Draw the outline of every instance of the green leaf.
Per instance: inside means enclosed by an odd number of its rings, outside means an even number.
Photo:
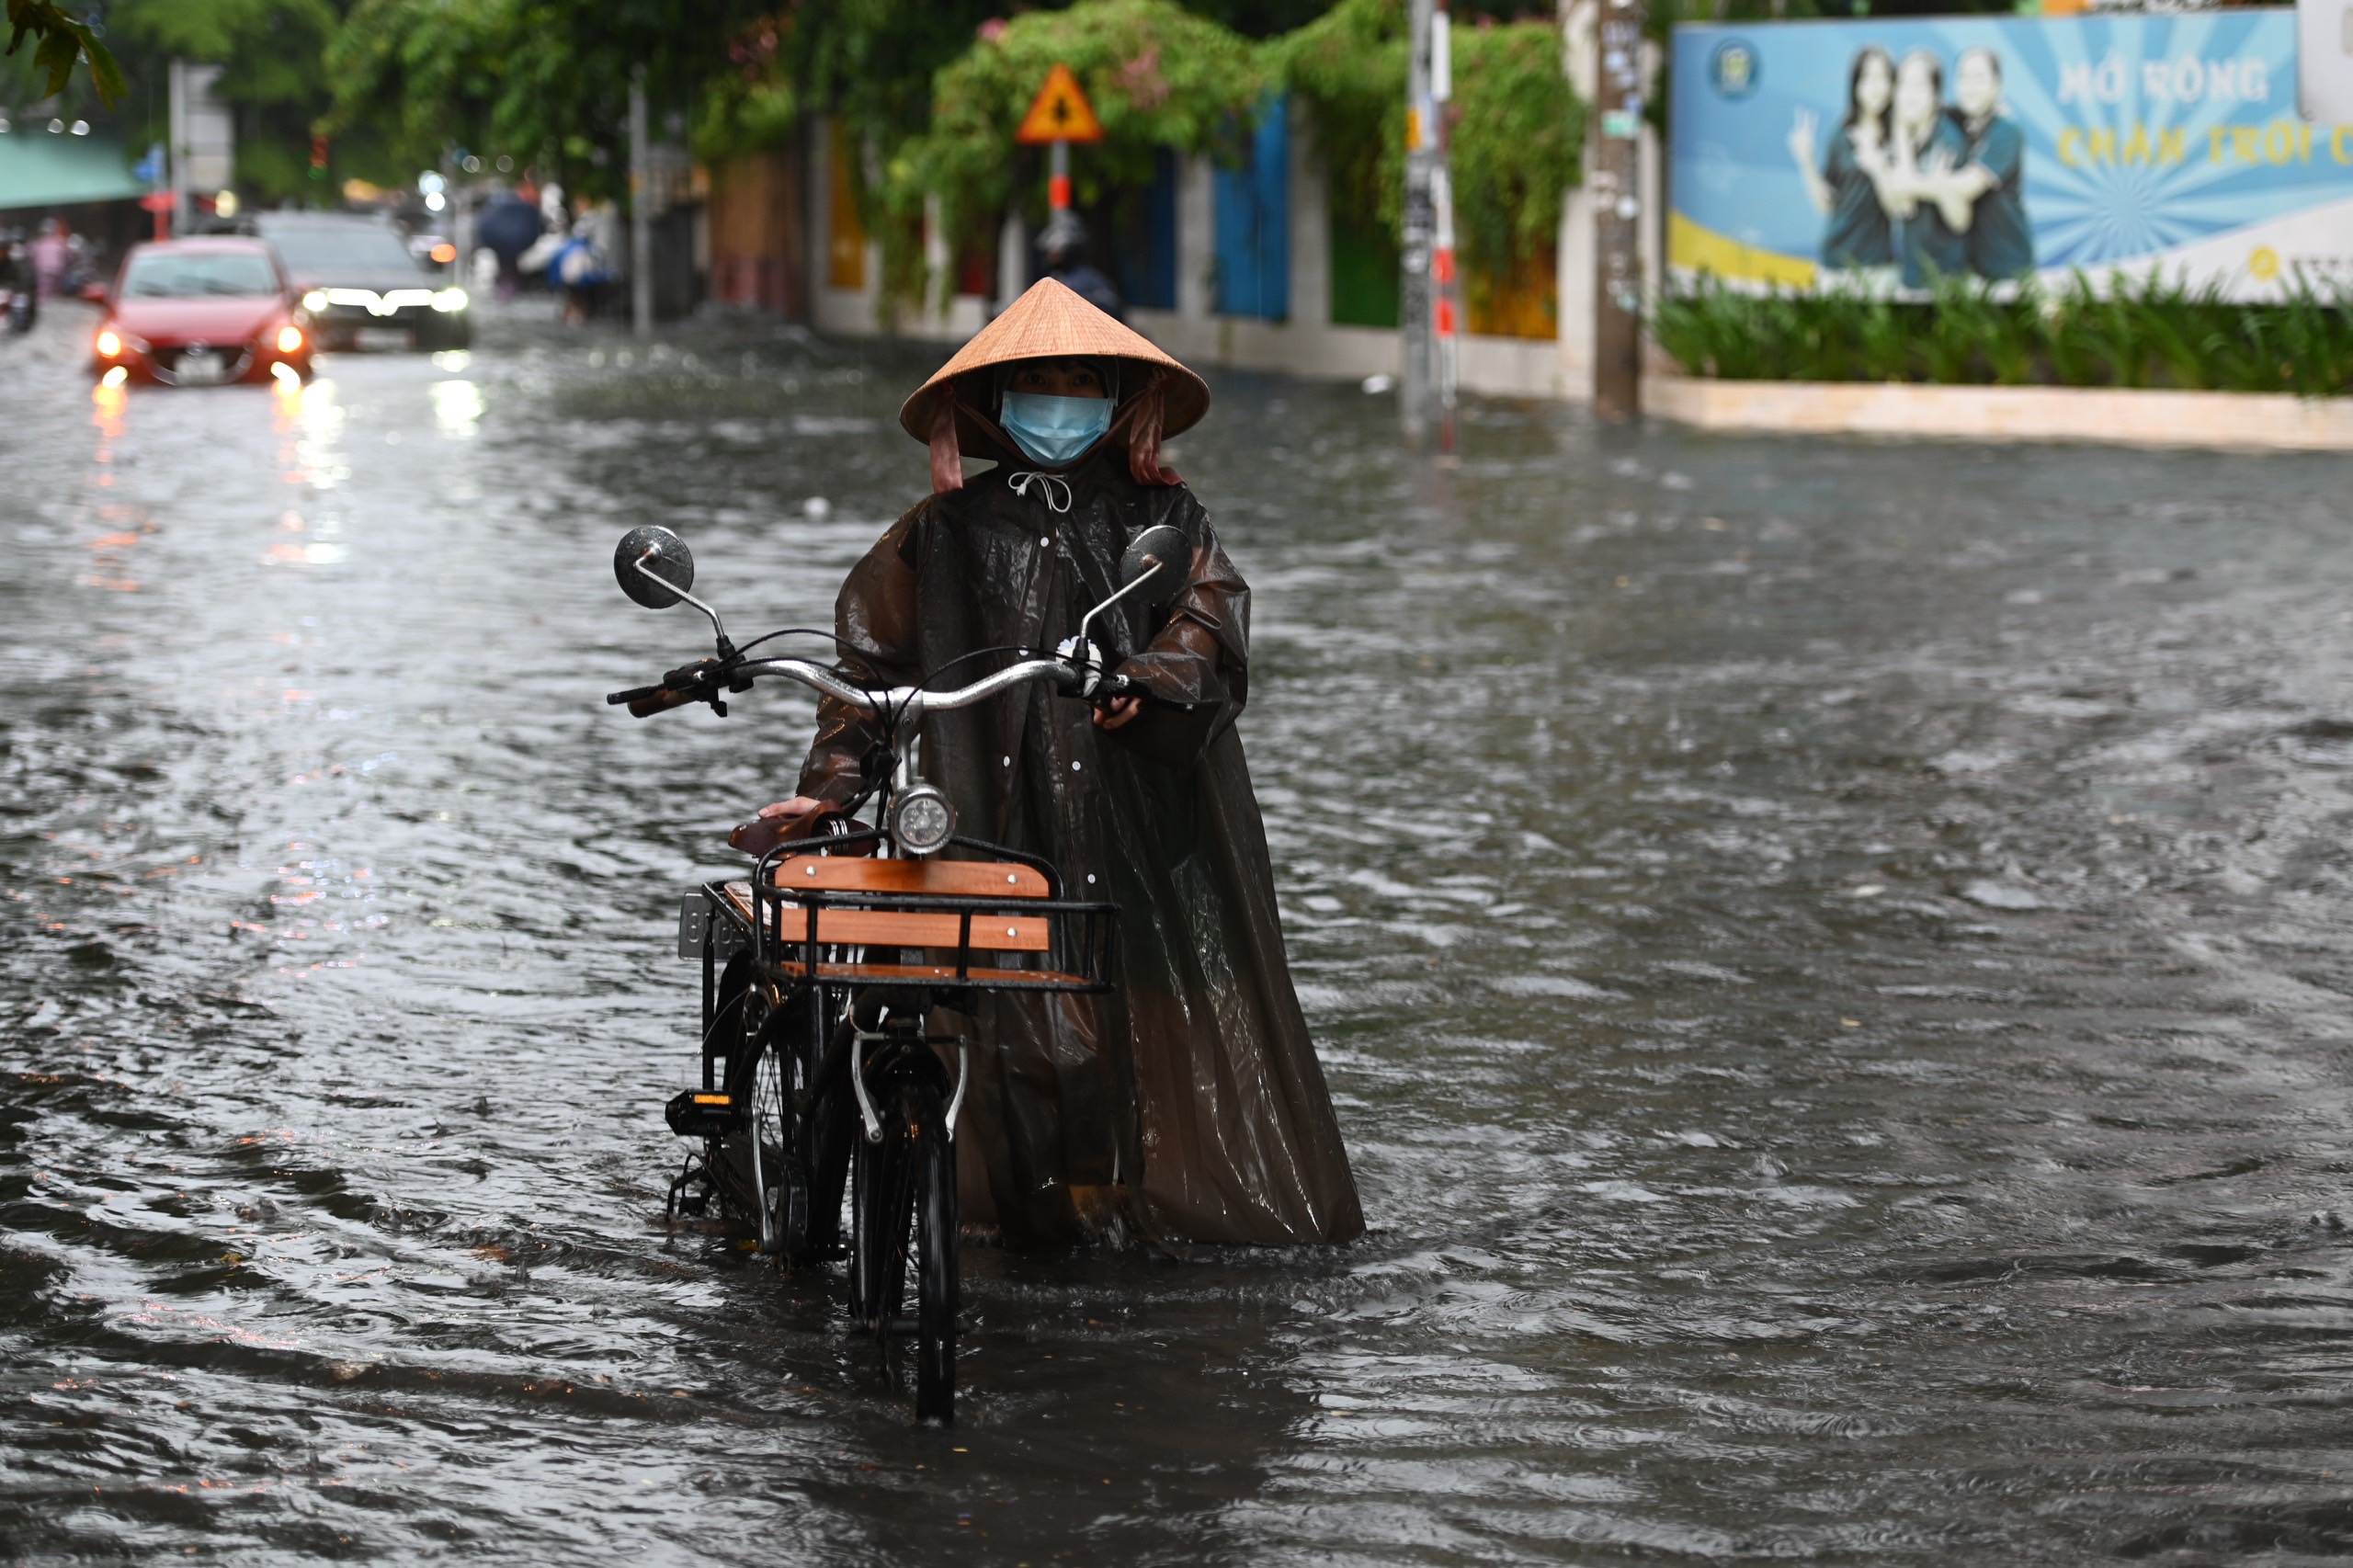
[[[56,97],[70,84],[75,60],[87,59],[93,84],[102,102],[111,108],[125,96],[127,88],[123,74],[111,52],[86,24],[67,14],[54,0],[8,0],[7,17],[12,31],[6,53],[13,55],[28,35],[38,40],[32,57],[37,69],[48,72],[46,97]]]

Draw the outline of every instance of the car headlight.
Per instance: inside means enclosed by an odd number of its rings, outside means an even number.
[[[886,821],[892,837],[901,850],[915,857],[929,856],[949,846],[956,826],[954,809],[942,790],[929,783],[918,783],[898,792],[892,799]]]
[[[95,346],[97,353],[103,358],[112,358],[121,355],[125,345],[120,335],[110,326],[103,329],[96,335]]]
[[[292,355],[300,352],[304,345],[303,335],[299,327],[290,324],[279,328],[275,339],[277,350],[280,355]]]
[[[462,288],[452,287],[436,292],[432,299],[432,306],[436,311],[447,313],[460,312],[468,308],[469,297]]]
[[[314,315],[324,311],[329,303],[328,294],[323,290],[313,290],[303,295],[301,301],[303,309]]]

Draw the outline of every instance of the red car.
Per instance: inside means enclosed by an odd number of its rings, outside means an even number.
[[[311,372],[312,338],[290,282],[267,244],[254,238],[222,236],[146,243],[131,249],[105,301],[106,314],[93,343],[93,369],[111,385],[132,378],[172,386],[262,380],[290,374],[306,380]]]

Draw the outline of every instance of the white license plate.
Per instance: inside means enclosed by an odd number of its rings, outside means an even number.
[[[358,348],[405,350],[414,347],[414,334],[410,329],[363,327],[357,330],[354,342]]]
[[[220,355],[210,352],[190,352],[182,354],[177,362],[175,373],[177,381],[183,385],[205,385],[217,383],[223,379],[227,366]]]

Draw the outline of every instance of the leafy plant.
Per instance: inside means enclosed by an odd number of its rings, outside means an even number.
[[[1914,326],[1887,297],[1863,297],[1857,301],[1857,332],[1863,379],[1879,381],[1896,381],[1909,379],[1911,367],[1910,345]]]
[[[1554,245],[1564,194],[1580,184],[1586,112],[1565,76],[1560,29],[1548,18],[1494,25],[1474,24],[1452,29],[1455,100],[1449,126],[1449,158],[1461,267],[1475,307],[1489,290],[1506,289]],[[1404,0],[1342,0],[1316,20],[1264,46],[1269,74],[1310,105],[1336,207],[1377,217],[1392,244],[1402,241],[1408,28]]]
[[[2091,335],[2085,324],[2094,301],[2087,282],[2079,272],[2067,292],[2053,294],[2033,290],[2039,331],[2035,345],[2040,358],[2047,364],[2050,382],[2064,386],[2088,386],[2099,383],[2093,361]]]
[[[1005,211],[1017,203],[1043,220],[1042,149],[1017,148],[1014,131],[1053,64],[1067,64],[1083,86],[1106,134],[1101,142],[1075,150],[1072,168],[1079,201],[1088,205],[1114,188],[1147,184],[1157,149],[1239,152],[1244,133],[1270,85],[1256,51],[1243,38],[1166,0],[1088,0],[1065,11],[1029,13],[1001,25],[938,74],[928,130],[884,151],[881,197],[887,212],[903,220],[898,232],[882,228],[886,277],[903,287],[908,269],[892,265],[894,247],[903,255],[919,244],[919,220],[927,199],[935,200],[952,250],[986,243]]]
[[[764,8],[753,0],[356,0],[325,53],[327,74],[335,84],[335,106],[321,124],[327,131],[367,131],[381,136],[393,156],[415,166],[432,166],[450,143],[508,152],[559,174],[568,187],[616,195],[626,187],[626,116],[630,86],[641,72],[654,104],[688,102],[725,62],[725,42]]]
[[[1264,59],[1276,78],[1311,107],[1335,207],[1377,217],[1393,243],[1402,235],[1408,18],[1401,0],[1340,0],[1321,17],[1265,46]]]
[[[1974,381],[1979,354],[1993,312],[1983,292],[1956,278],[1939,278],[1934,280],[1931,305],[1916,344],[1922,379],[1930,382],[1955,383]]]
[[[735,156],[770,150],[790,143],[798,131],[804,98],[790,77],[783,48],[793,28],[789,14],[759,18],[739,29],[725,46],[729,68],[716,75],[705,88],[693,118],[691,142],[698,159],[716,164]]]
[[[1581,182],[1586,113],[1566,78],[1560,31],[1550,20],[1461,28],[1453,32],[1459,116],[1450,129],[1449,157],[1459,246],[1465,284],[1475,310],[1486,290],[1506,287],[1530,263],[1553,253],[1566,192]]]
[[[334,102],[318,64],[342,23],[341,7],[331,0],[116,0],[108,9],[108,25],[121,57],[142,86],[161,85],[173,58],[221,62],[223,67],[213,90],[238,118],[234,173],[238,186],[271,203],[332,194],[308,176],[312,125]],[[162,95],[145,93],[149,109],[146,137],[160,141],[167,136]]]
[[[54,0],[7,0],[6,17],[11,34],[5,53],[13,56],[28,37],[36,40],[32,63],[47,75],[46,97],[55,97],[66,88],[76,60],[85,60],[93,84],[103,103],[112,106],[123,97],[128,88],[119,65],[89,21],[70,13]]]

